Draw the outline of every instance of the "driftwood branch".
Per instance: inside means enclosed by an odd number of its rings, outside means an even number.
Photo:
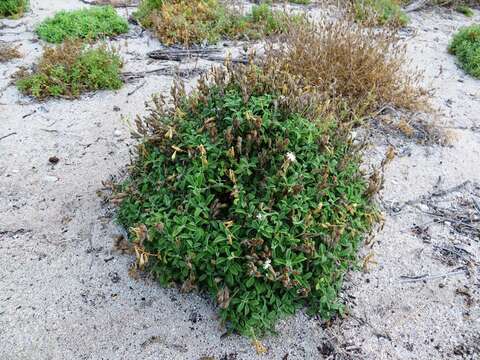
[[[6,135],[0,137],[0,140],[2,140],[6,138],[17,134],[16,132],[11,132],[13,133],[10,133]]]
[[[147,77],[149,75],[159,75],[178,76],[184,78],[192,77],[193,76],[198,75],[208,70],[206,69],[185,69],[185,70],[167,66],[151,70],[140,72],[126,72],[122,73],[122,77],[125,82],[129,82]]]
[[[135,87],[132,91],[128,92],[128,94],[126,95],[130,96],[132,95],[146,84],[146,80],[144,80],[141,84]]]
[[[248,59],[246,57],[238,58],[229,58],[228,56],[224,56],[220,55],[221,50],[216,48],[209,48],[187,49],[167,48],[169,49],[161,49],[150,52],[146,55],[150,58],[158,60],[181,61],[190,58],[200,58],[211,61],[220,62],[224,62],[228,59],[234,63],[248,63]]]
[[[6,24],[4,23],[0,23],[0,29],[15,29],[21,26],[25,26],[27,24],[24,22],[19,22],[19,23],[11,25]],[[3,43],[7,41],[0,41]]]
[[[168,48],[166,49],[161,49],[152,51],[147,54],[147,56],[153,59],[162,60],[180,61],[185,58],[192,57],[203,58],[211,56],[213,54],[219,54],[220,50],[216,48],[209,48],[187,49]]]
[[[419,0],[413,2],[406,7],[405,7],[404,11],[407,12],[411,12],[419,10],[425,7],[429,2],[429,0]]]
[[[430,275],[426,274],[417,276],[412,276],[404,275],[400,276],[402,282],[413,282],[424,281],[442,278],[464,274],[467,274],[467,270],[465,267],[461,267],[456,269],[456,271],[448,272],[449,273]]]
[[[111,5],[114,7],[135,7],[139,5],[139,0],[79,0],[83,3],[90,5]]]
[[[429,199],[434,198],[440,197],[462,190],[467,186],[471,184],[471,180],[467,180],[460,184],[447,189],[430,192],[426,195],[423,195],[415,199],[407,201],[401,204],[398,204],[397,211],[395,212],[399,212],[407,206],[413,206],[418,204]]]

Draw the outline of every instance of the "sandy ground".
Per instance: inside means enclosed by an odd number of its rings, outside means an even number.
[[[373,136],[370,157],[378,160],[390,142],[395,145],[398,156],[387,168],[384,188],[379,199],[385,218],[385,226],[361,252],[371,259],[366,270],[349,273],[342,296],[348,304],[349,317],[327,324],[301,313],[278,324],[278,335],[263,340],[269,350],[266,355],[257,356],[248,339],[236,336],[224,337],[211,302],[195,294],[184,295],[173,289],[164,289],[149,280],[134,280],[127,275],[132,259],[113,250],[113,240],[120,232],[112,220],[112,212],[96,194],[111,174],[119,174],[128,162],[132,145],[127,121],[143,111],[145,102],[153,92],[168,93],[173,76],[153,74],[127,85],[118,92],[98,92],[74,101],[55,100],[39,103],[19,95],[15,87],[8,85],[10,75],[21,65],[30,66],[41,53],[42,45],[31,31],[38,22],[57,11],[85,6],[78,0],[31,0],[31,10],[21,21],[0,20],[0,40],[18,44],[26,57],[0,66],[0,359],[221,359],[225,360],[256,359],[480,359],[480,253],[478,232],[460,224],[455,216],[479,216],[480,188],[480,82],[464,74],[445,50],[451,35],[460,27],[480,18],[479,12],[473,20],[446,10],[427,10],[413,14],[411,23],[405,34],[409,55],[416,66],[426,72],[426,83],[433,88],[432,103],[440,109],[439,123],[453,133],[451,147],[424,146],[393,136]],[[166,65],[157,61],[146,61],[146,52],[160,45],[147,34],[139,35],[134,27],[129,35],[114,41],[121,49],[127,71],[137,72]],[[434,222],[431,213],[443,212],[442,223]],[[51,155],[61,159],[55,166],[49,163]]]

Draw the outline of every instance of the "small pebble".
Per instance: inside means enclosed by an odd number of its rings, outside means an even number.
[[[123,133],[119,130],[115,130],[114,132],[114,136],[116,137],[120,137],[122,134]]]
[[[46,176],[45,179],[47,182],[55,182],[59,180],[57,177],[53,176]]]
[[[117,272],[110,272],[108,275],[110,279],[113,283],[118,283],[121,279]]]
[[[52,156],[49,158],[49,162],[54,165],[58,163],[60,159],[56,156]]]
[[[427,205],[423,204],[419,204],[418,207],[421,211],[425,212],[429,211],[429,207]]]

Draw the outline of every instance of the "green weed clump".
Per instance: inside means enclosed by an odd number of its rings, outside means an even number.
[[[468,73],[476,78],[480,78],[480,25],[477,24],[465,27],[455,34],[452,41],[449,46],[449,52],[457,56],[461,67]]]
[[[28,0],[1,0],[0,3],[0,18],[5,17],[14,18],[20,18],[27,9],[28,5]]]
[[[355,18],[359,21],[366,24],[378,26],[379,25],[388,25],[396,27],[405,26],[409,20],[407,15],[403,11],[400,6],[401,2],[397,0],[353,0],[353,9]]]
[[[40,24],[36,30],[39,37],[44,40],[51,43],[60,43],[65,40],[80,39],[95,40],[99,38],[117,35],[128,31],[128,24],[126,20],[119,16],[112,6],[101,6],[72,11],[62,11],[58,13],[52,18],[47,19]]]
[[[257,39],[282,32],[285,27],[287,15],[279,11],[273,11],[267,3],[253,7],[251,12],[246,15],[241,15],[217,0],[143,0],[135,14],[136,19],[145,27],[151,28],[162,42],[167,45],[178,44],[187,45],[198,44],[204,42],[214,43],[222,38],[237,39]]]
[[[86,49],[83,44],[76,42],[66,42],[59,46],[45,49],[40,62],[33,73],[23,75],[16,84],[20,91],[26,94],[41,99],[49,97],[56,97],[75,98],[84,92],[105,89],[119,89],[123,84],[120,71],[122,64],[120,57],[113,51],[103,47]]]
[[[472,9],[468,6],[464,4],[460,4],[455,7],[455,9],[456,11],[463,14],[468,17],[473,17],[474,15],[474,13]]]

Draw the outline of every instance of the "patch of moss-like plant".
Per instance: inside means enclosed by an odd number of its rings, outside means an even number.
[[[409,20],[407,15],[402,11],[399,0],[354,0],[353,5],[354,16],[359,21],[371,25],[380,25],[403,26],[407,24]]]
[[[477,78],[480,78],[480,25],[476,24],[471,26],[460,29],[460,31],[455,34],[452,41],[449,46],[449,52],[457,56],[460,66],[469,74]]]
[[[360,157],[345,128],[333,118],[318,118],[313,121],[281,105],[280,94],[265,92],[261,68],[251,64],[242,69],[216,70],[212,84],[203,79],[194,93],[188,96],[181,90],[174,91],[174,108],[165,108],[163,98],[156,98],[149,116],[137,121],[138,131],[145,138],[138,147],[138,157],[132,164],[130,178],[117,187],[116,201],[120,203],[117,220],[131,233],[138,267],[150,271],[164,286],[177,285],[184,291],[198,290],[209,294],[219,307],[221,318],[229,330],[253,337],[272,331],[277,320],[304,307],[327,318],[343,308],[337,297],[345,273],[355,260],[357,246],[375,217],[369,198],[368,185],[360,170]]]
[[[463,14],[468,17],[473,17],[474,15],[474,13],[472,9],[468,6],[464,4],[459,4],[461,5],[457,5],[455,8],[456,11]]]
[[[104,47],[94,48],[87,48],[81,43],[67,42],[59,46],[45,49],[40,62],[33,73],[23,75],[15,84],[22,93],[41,99],[49,97],[59,97],[74,98],[79,96],[83,92],[106,89],[119,89],[123,84],[120,71],[122,64],[120,57],[115,52]]]
[[[44,40],[51,43],[60,43],[68,39],[82,39],[95,40],[99,38],[117,35],[128,31],[128,24],[126,20],[119,16],[112,6],[101,6],[72,11],[62,11],[58,13],[52,18],[47,19],[40,24],[36,30],[39,37]]]
[[[4,17],[13,18],[20,18],[27,9],[28,5],[28,0],[1,0],[0,3],[0,18]]]
[[[279,11],[273,11],[267,3],[254,6],[249,14],[245,15],[236,12],[217,0],[143,0],[135,14],[136,19],[145,27],[153,30],[162,43],[168,45],[177,44],[188,45],[197,44],[205,42],[214,43],[222,38],[235,39],[256,39],[283,32],[288,15]]]

